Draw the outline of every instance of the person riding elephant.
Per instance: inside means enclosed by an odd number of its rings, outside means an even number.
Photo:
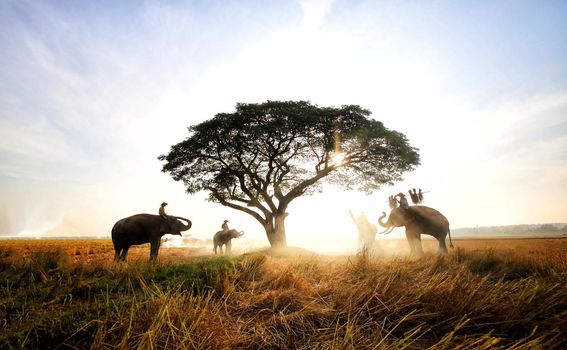
[[[394,208],[398,207],[398,203],[394,196],[389,196],[388,199],[390,209],[394,209]]]
[[[167,214],[165,212],[165,206],[166,206],[169,204],[165,202],[161,202],[163,203],[161,204],[158,212],[161,217],[165,220],[167,220]]]
[[[407,209],[409,206],[408,201],[405,195],[401,192],[395,196],[400,198],[399,199],[398,201],[400,205],[401,208]]]

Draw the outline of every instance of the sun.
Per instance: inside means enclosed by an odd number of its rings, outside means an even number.
[[[343,152],[333,152],[332,156],[331,154],[331,159],[334,164],[337,165],[342,165],[345,160],[346,156],[347,155]]]

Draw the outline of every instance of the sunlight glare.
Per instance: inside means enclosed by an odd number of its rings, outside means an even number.
[[[333,153],[331,156],[331,158],[332,162],[336,165],[342,165],[342,164],[344,161],[346,156],[344,152],[339,152],[337,153]]]

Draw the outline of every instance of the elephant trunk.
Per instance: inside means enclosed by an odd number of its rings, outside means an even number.
[[[352,220],[355,224],[357,224],[357,220],[354,215],[350,208],[348,210]]]
[[[185,218],[176,216],[175,218],[181,220],[186,221],[187,223],[187,225],[184,225],[182,229],[182,231],[184,231],[189,230],[192,226],[192,222],[189,220]]]
[[[244,231],[240,231],[239,236],[240,237],[244,235]]]
[[[384,228],[389,228],[393,225],[388,222],[389,221],[385,222],[383,220],[386,216],[387,214],[384,212],[382,212],[382,214],[378,219],[378,223]]]

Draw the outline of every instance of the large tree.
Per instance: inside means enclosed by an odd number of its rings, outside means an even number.
[[[386,128],[381,122],[369,118],[370,112],[356,105],[345,105],[339,108],[317,106],[305,101],[270,101],[260,104],[237,104],[235,113],[220,113],[211,119],[190,127],[188,139],[172,146],[169,154],[158,157],[165,162],[162,171],[169,173],[176,181],[183,181],[189,194],[207,190],[210,200],[251,215],[263,226],[272,247],[286,246],[285,220],[289,204],[296,198],[320,189],[321,180],[332,182],[346,189],[358,189],[370,194],[384,184],[390,184],[400,179],[403,172],[409,171],[419,164],[419,156],[416,148],[411,147],[403,134]]]

